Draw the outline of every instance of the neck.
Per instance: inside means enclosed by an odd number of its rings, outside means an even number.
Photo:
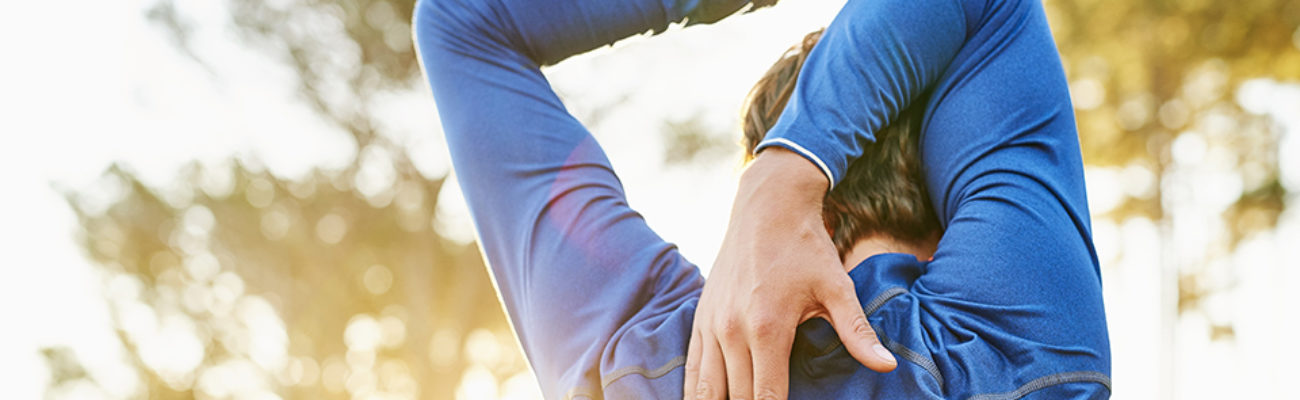
[[[920,260],[927,260],[932,258],[937,246],[937,240],[927,240],[917,243],[913,243],[897,240],[893,237],[882,235],[875,235],[858,240],[850,250],[843,256],[845,272],[849,271],[868,258],[879,254],[890,253],[912,254]]]

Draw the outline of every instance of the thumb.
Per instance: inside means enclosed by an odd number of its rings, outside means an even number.
[[[841,341],[852,356],[868,368],[878,372],[890,372],[897,366],[897,362],[893,355],[882,345],[873,329],[869,323],[863,310],[851,285],[830,285],[835,288],[823,298],[823,304],[829,315],[829,321],[834,328]]]

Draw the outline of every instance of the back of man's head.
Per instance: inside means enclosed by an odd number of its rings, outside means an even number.
[[[920,106],[905,111],[889,126],[875,133],[876,143],[865,146],[862,156],[850,165],[845,176],[824,199],[823,216],[827,229],[842,256],[859,240],[878,235],[909,243],[920,243],[935,239],[940,228],[925,187],[922,165],[919,155],[920,117],[915,110]],[[801,44],[792,47],[768,71],[751,90],[742,108],[741,123],[747,162],[754,157],[754,149],[776,123],[792,93],[804,61],[820,38],[822,30],[807,35]]]

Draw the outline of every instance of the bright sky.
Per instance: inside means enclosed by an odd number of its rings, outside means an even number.
[[[114,370],[121,355],[101,297],[100,280],[74,243],[75,220],[54,186],[86,190],[112,162],[121,162],[152,184],[163,185],[175,178],[177,168],[192,160],[216,164],[235,155],[258,158],[274,173],[292,178],[316,166],[339,166],[350,162],[351,143],[340,133],[315,121],[307,109],[293,102],[292,90],[281,82],[289,71],[243,49],[224,29],[222,2],[181,2],[182,12],[200,19],[196,37],[201,56],[213,63],[214,75],[176,54],[170,43],[141,17],[147,1],[113,2],[71,0],[59,2],[21,2],[0,17],[0,47],[9,55],[0,82],[0,99],[12,139],[0,149],[0,182],[5,182],[5,206],[0,208],[0,237],[11,272],[0,280],[0,313],[7,328],[0,332],[0,371],[10,398],[40,398],[49,376],[37,350],[48,345],[70,345],[96,374],[106,374],[109,394],[126,393],[130,377]],[[629,192],[630,201],[663,237],[680,244],[686,256],[708,270],[721,237],[739,166],[735,154],[693,166],[663,166],[661,121],[701,116],[706,125],[734,132],[735,116],[744,92],[785,48],[829,19],[842,1],[824,2],[785,2],[775,10],[739,17],[727,24],[670,32],[651,41],[640,38],[569,61],[546,72],[577,114],[623,94],[632,97],[595,129]],[[1300,309],[1289,288],[1300,287],[1300,275],[1281,261],[1300,258],[1300,249],[1279,244],[1300,242],[1300,219],[1294,209],[1278,232],[1248,243],[1246,253],[1221,262],[1239,265],[1237,295],[1209,307],[1237,321],[1237,344],[1209,343],[1194,316],[1181,323],[1177,364],[1186,366],[1175,378],[1179,398],[1228,397],[1252,389],[1258,397],[1289,387],[1300,351],[1277,349],[1300,326],[1294,317],[1279,317],[1275,311]],[[1102,256],[1115,362],[1116,398],[1157,398],[1162,338],[1158,290],[1161,276],[1156,252],[1129,250],[1159,248],[1158,228],[1147,221],[1096,222],[1097,245]],[[431,101],[420,91],[414,96],[395,96],[381,114],[392,118],[391,134],[408,145],[423,171],[433,174],[448,168]],[[1249,110],[1283,117],[1294,133],[1300,126],[1300,87],[1258,81],[1240,91],[1242,104]],[[1094,213],[1113,205],[1128,187],[1122,182],[1143,181],[1141,170],[1091,170],[1088,176]],[[1293,133],[1282,146],[1284,180],[1292,191],[1300,191],[1300,140]],[[1192,196],[1188,227],[1215,230],[1213,192]],[[463,206],[438,210],[448,231],[466,241],[472,237]],[[1192,142],[1180,144],[1182,159],[1194,165],[1214,150]]]

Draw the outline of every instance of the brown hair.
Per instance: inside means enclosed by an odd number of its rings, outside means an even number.
[[[925,186],[922,165],[919,156],[920,119],[918,113],[910,109],[902,112],[893,124],[875,133],[876,142],[865,146],[863,154],[850,165],[844,177],[824,198],[823,219],[842,257],[859,240],[879,233],[904,242],[919,243],[935,237],[940,228]],[[745,161],[753,160],[754,149],[776,122],[793,92],[803,62],[821,37],[822,29],[805,36],[801,44],[791,47],[765,74],[750,91],[742,108],[741,127],[744,135]]]

